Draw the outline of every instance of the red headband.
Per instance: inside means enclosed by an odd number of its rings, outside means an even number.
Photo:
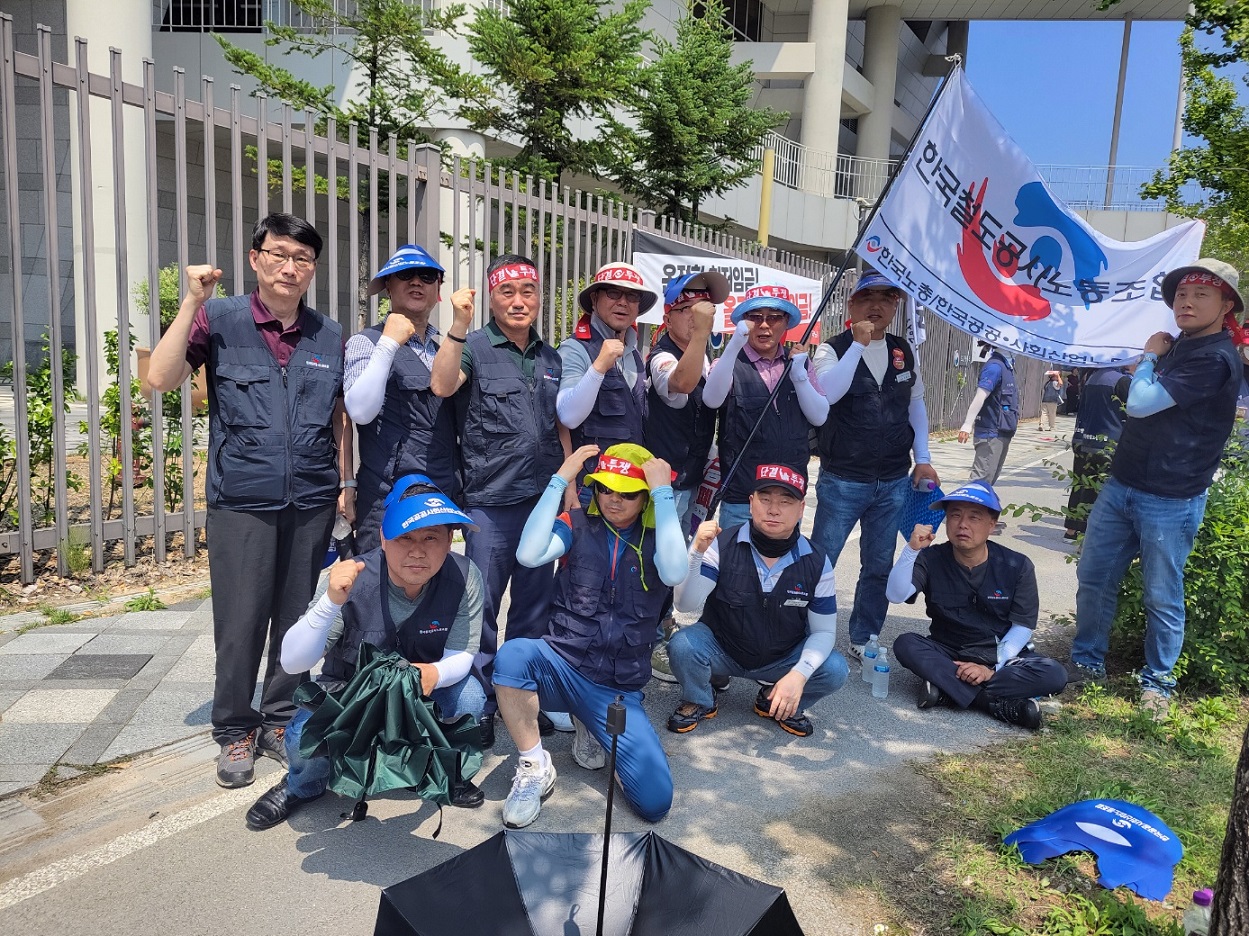
[[[536,268],[528,264],[510,264],[498,268],[488,275],[488,290],[492,291],[495,288],[505,282],[524,279],[530,279],[537,283],[539,279]]]
[[[783,465],[769,464],[763,464],[757,467],[756,476],[756,483],[770,481],[789,486],[804,494],[806,490],[806,479],[799,473]]]
[[[603,472],[632,478],[645,481],[646,477],[640,466],[634,464],[628,460],[606,455],[600,455],[594,472]]]
[[[608,284],[620,282],[626,282],[644,288],[645,284],[641,275],[637,270],[626,264],[610,264],[600,269],[595,275],[591,285]]]
[[[683,291],[672,303],[665,305],[665,311],[671,310],[677,306],[686,303],[696,302],[702,300],[711,301],[711,296],[710,292],[703,290],[696,290],[692,291]]]

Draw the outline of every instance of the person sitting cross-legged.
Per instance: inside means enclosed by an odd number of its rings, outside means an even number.
[[[745,677],[765,683],[753,703],[756,715],[773,719],[782,730],[804,738],[815,730],[804,709],[844,685],[849,670],[844,657],[833,649],[836,636],[835,574],[826,554],[800,533],[807,479],[800,471],[784,465],[764,464],[756,467],[749,502],[750,520],[722,532],[714,520],[701,524],[691,550],[687,574],[675,593],[675,607],[682,612],[702,611],[701,621],[678,631],[669,641],[669,660],[682,689],[682,700],[667,722],[668,730],[684,734],[718,713],[712,684],[728,677]]]
[[[1037,623],[1039,603],[1035,567],[1025,555],[988,540],[1002,509],[993,487],[982,480],[963,484],[931,506],[945,512],[948,541],[935,546],[932,526],[917,524],[890,575],[886,593],[891,602],[913,602],[922,591],[931,623],[929,636],[908,632],[899,635],[893,645],[895,660],[924,680],[917,703],[921,710],[940,705],[977,709],[1007,723],[1036,730],[1043,721],[1036,698],[1062,692],[1067,680],[1064,665],[1037,653],[1027,647]]]
[[[480,639],[483,608],[482,576],[473,561],[451,551],[453,532],[473,524],[425,475],[409,475],[394,482],[381,523],[381,546],[356,558],[338,561],[323,578],[309,609],[286,634],[281,648],[281,665],[286,672],[302,673],[324,658],[318,681],[330,692],[339,691],[354,677],[361,644],[367,641],[385,652],[398,651],[420,672],[422,695],[430,697],[442,722],[451,723],[467,713],[480,720],[485,702],[484,690],[470,672]],[[249,828],[266,830],[284,821],[295,808],[324,794],[332,770],[328,757],[303,757],[299,744],[311,711],[300,708],[288,725],[285,736],[288,775],[256,801],[245,817]],[[480,806],[485,796],[472,781],[456,777],[451,793],[450,805],[468,808]]]

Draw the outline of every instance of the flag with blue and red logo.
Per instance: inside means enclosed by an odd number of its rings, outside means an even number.
[[[1119,364],[1140,355],[1147,337],[1158,331],[1175,331],[1175,322],[1161,295],[1161,282],[1168,271],[1191,264],[1199,255],[1205,224],[1192,220],[1140,241],[1121,242],[1101,234],[1053,194],[1033,164],[975,94],[961,69],[955,68],[878,211],[861,236],[857,249],[864,260],[934,313],[961,330],[1014,353],[1071,366]]]

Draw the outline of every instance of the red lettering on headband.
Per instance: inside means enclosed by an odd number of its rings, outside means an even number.
[[[711,297],[710,293],[706,291],[684,291],[674,301],[666,307],[669,310],[683,304],[692,303],[703,300],[710,301]]]
[[[623,281],[634,283],[640,287],[644,287],[644,282],[641,276],[637,271],[624,266],[609,266],[597,272],[594,278],[593,284],[607,283]]]
[[[790,290],[782,286],[773,286],[766,285],[753,287],[747,290],[745,299],[750,299],[758,297],[764,297],[780,299],[792,303],[793,299]]]
[[[1225,281],[1221,278],[1210,273],[1200,272],[1193,272],[1184,276],[1177,285],[1194,284],[1207,284],[1221,288],[1225,285]]]
[[[533,266],[526,264],[512,264],[503,266],[490,273],[488,277],[488,289],[492,290],[503,283],[516,280],[530,279],[537,283],[539,278],[537,270]]]
[[[600,455],[595,470],[613,474],[645,480],[645,475],[640,467],[626,460],[604,455]]]
[[[765,465],[758,466],[756,473],[756,481],[770,480],[789,485],[805,493],[805,480],[802,475],[782,465]]]

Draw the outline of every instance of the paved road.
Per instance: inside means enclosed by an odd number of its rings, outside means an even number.
[[[244,809],[281,774],[274,763],[262,760],[256,787],[223,792],[211,780],[215,748],[205,734],[212,665],[209,605],[197,602],[172,610],[14,633],[20,620],[0,620],[0,780],[13,791],[34,782],[49,763],[86,764],[166,745],[44,800],[27,793],[0,798],[0,931],[35,936],[91,931],[256,934],[295,932],[341,936],[372,933],[379,889],[447,859],[500,830],[499,810],[514,769],[514,749],[504,730],[478,778],[488,801],[479,811],[444,810],[441,836],[432,840],[438,810],[404,794],[374,801],[368,820],[352,824],[339,820],[346,803],[331,795],[302,811],[286,826],[251,834],[242,824]],[[830,887],[829,879],[854,877],[868,831],[840,818],[879,789],[915,787],[907,762],[943,751],[964,751],[1014,735],[1015,730],[972,713],[919,712],[913,707],[916,680],[901,670],[886,701],[876,701],[855,672],[846,687],[811,710],[818,732],[810,739],[794,739],[750,711],[755,687],[737,680],[721,703],[719,717],[684,737],[661,732],[678,790],[673,810],[657,832],[716,862],[785,887],[808,934],[870,933],[871,901]],[[557,736],[549,746],[561,778],[534,830],[601,832],[607,778],[578,768],[569,755],[570,736]],[[1029,554],[1039,567],[1043,616],[1071,613],[1075,584],[1059,522],[1011,520],[1003,540]],[[999,488],[1004,500],[1058,505],[1062,495],[1043,459],[1064,456],[1063,447],[1028,425],[1019,432]],[[934,463],[949,483],[965,477],[972,450],[952,442],[934,443]],[[120,661],[87,677],[73,677],[78,658],[109,657],[151,658],[129,679]],[[678,701],[677,687],[651,682],[647,714],[659,726]],[[839,590],[847,604],[857,572],[857,549],[851,543],[837,566]],[[894,607],[883,640],[919,626],[919,609]],[[613,819],[616,831],[648,829],[622,805]],[[888,816],[874,826],[888,837]]]

